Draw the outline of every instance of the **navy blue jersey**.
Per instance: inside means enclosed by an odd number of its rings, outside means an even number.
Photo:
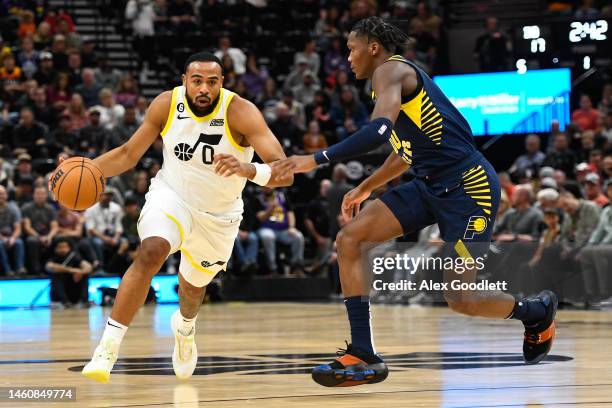
[[[418,85],[416,90],[410,95],[402,97],[401,109],[389,141],[394,151],[405,161],[410,164],[413,172],[418,176],[424,176],[434,174],[442,169],[451,167],[477,150],[469,124],[428,75],[415,65],[401,56],[395,55],[386,60],[404,62],[412,67],[417,73]],[[371,97],[376,98],[374,90]]]

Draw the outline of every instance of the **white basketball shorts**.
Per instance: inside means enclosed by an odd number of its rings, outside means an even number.
[[[187,282],[197,287],[202,287],[208,284],[218,272],[225,269],[231,255],[235,239],[237,235],[242,215],[215,215],[195,209],[187,204],[169,187],[159,180],[153,179],[138,223],[138,231],[141,241],[149,237],[161,237],[168,241],[171,247],[170,254],[180,250],[181,256],[179,271]]]

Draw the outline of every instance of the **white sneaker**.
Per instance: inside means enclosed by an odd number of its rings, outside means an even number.
[[[82,370],[82,375],[86,377],[102,383],[108,383],[109,381],[110,373],[117,359],[118,354],[119,344],[111,339],[104,340],[106,341],[101,341],[95,350],[92,359]]]
[[[188,379],[193,373],[197,364],[197,348],[194,337],[195,337],[195,326],[188,335],[183,335],[178,329],[181,317],[178,309],[173,315],[171,319],[171,327],[175,337],[175,345],[172,357],[173,368],[176,376],[180,379]]]

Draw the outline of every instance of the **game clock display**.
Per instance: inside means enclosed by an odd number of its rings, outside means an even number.
[[[557,66],[573,66],[589,69],[599,61],[603,63],[611,59],[610,18],[581,19],[567,18],[568,19],[539,22],[532,24],[521,24],[513,27],[512,31],[515,61],[523,59],[531,63],[537,62],[539,68],[547,68]]]

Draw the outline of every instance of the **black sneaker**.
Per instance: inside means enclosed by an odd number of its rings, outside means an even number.
[[[338,357],[333,362],[315,367],[312,372],[312,377],[315,382],[326,387],[342,387],[376,383],[384,381],[388,375],[388,369],[386,365],[378,355],[369,353],[354,347],[350,344],[347,344],[347,350],[341,349],[337,352]]]
[[[524,361],[528,364],[536,364],[546,357],[550,350],[555,336],[555,319],[558,303],[556,295],[550,291],[546,290],[539,293],[534,300],[538,300],[544,304],[546,308],[546,316],[540,321],[534,324],[529,325],[525,325],[524,341],[523,346],[523,351]]]

